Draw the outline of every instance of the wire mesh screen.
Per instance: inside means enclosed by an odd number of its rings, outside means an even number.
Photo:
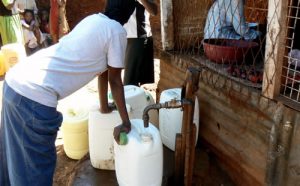
[[[173,0],[174,12],[174,31],[175,47],[177,51],[183,54],[196,54],[196,53],[201,45],[201,41],[203,38],[205,22],[208,10],[211,4],[211,0]]]
[[[260,89],[262,86],[263,66],[267,22],[268,6],[268,1],[264,0],[211,0],[173,0],[174,12],[174,34],[175,52],[185,55],[189,55],[198,60],[201,64],[205,65],[229,79],[240,82],[250,87]]]
[[[287,30],[286,45],[285,58],[283,68],[281,88],[282,90],[281,95],[293,102],[298,103],[300,102],[300,0],[289,0],[289,3],[287,19]]]
[[[300,99],[300,35],[299,27],[300,5],[300,0],[289,0],[285,1],[277,0],[173,0],[174,38],[174,52],[191,57],[202,65],[207,67],[228,80],[226,82],[234,81],[253,89],[262,90],[263,95],[273,91],[274,95],[270,96],[276,98],[278,94],[294,102],[299,105]],[[285,42],[286,47],[285,51],[282,50]]]

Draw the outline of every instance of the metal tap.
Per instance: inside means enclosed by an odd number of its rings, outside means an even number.
[[[160,103],[149,105],[146,107],[145,108],[143,112],[143,116],[144,126],[145,128],[149,127],[149,116],[148,112],[153,109],[158,109],[156,110],[163,108],[167,108],[171,109],[180,108],[183,106],[182,101],[183,100],[179,100],[173,99],[172,100],[164,103]]]

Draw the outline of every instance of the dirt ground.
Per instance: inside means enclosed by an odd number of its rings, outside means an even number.
[[[57,153],[58,157],[56,170],[54,178],[54,186],[99,186],[97,185],[113,186],[117,185],[115,174],[113,171],[104,171],[98,170],[93,168],[90,163],[89,156],[87,155],[80,160],[72,160],[68,158],[65,154],[63,150],[63,146],[59,145],[57,148]],[[193,182],[193,186],[235,186],[225,172],[219,167],[214,157],[208,149],[198,147],[196,150],[196,156],[195,160]],[[173,178],[174,168],[174,164],[172,164],[174,159],[174,153],[164,147],[164,173],[163,182],[162,186],[177,186],[174,182],[174,176]]]

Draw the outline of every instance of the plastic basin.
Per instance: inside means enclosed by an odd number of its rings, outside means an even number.
[[[205,39],[203,43],[205,55],[207,56],[207,58],[216,63],[224,64],[233,63],[241,63],[245,61],[246,59],[249,60],[249,57],[253,58],[257,51],[256,51],[259,45],[255,42],[242,40],[224,39]]]

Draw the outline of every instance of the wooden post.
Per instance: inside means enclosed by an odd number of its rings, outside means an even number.
[[[175,151],[175,183],[179,185],[183,185],[183,173],[184,175],[183,168],[183,164],[184,160],[181,158],[183,158],[181,153],[182,151],[182,135],[178,133],[176,134]]]
[[[195,94],[198,89],[199,76],[200,72],[197,68],[188,68],[186,74],[185,83],[183,87],[182,94],[183,116],[181,134],[176,134],[175,155],[175,180],[177,185],[182,185],[189,186],[192,184],[192,180],[194,164],[194,160],[196,137],[196,130],[197,130],[196,126],[193,122],[195,96]]]
[[[193,135],[193,125],[194,127],[193,120],[194,110],[195,94],[198,89],[199,75],[200,73],[198,69],[194,68],[188,68],[187,72],[186,73],[186,84],[185,93],[183,101],[183,112],[182,135],[182,140],[183,146],[182,144],[183,150],[182,154],[184,161],[184,186],[188,186],[192,184],[193,169],[195,146],[195,136],[197,135]]]
[[[277,181],[272,185],[277,186],[285,185],[286,179],[286,170],[288,166],[288,162],[290,149],[292,133],[293,131],[293,127],[290,121],[286,121],[282,128],[281,141],[281,146],[283,150],[282,155],[278,157],[277,165],[277,169],[275,173],[275,177],[277,178]]]
[[[277,186],[286,185],[287,176],[287,169],[289,162],[291,141],[294,128],[294,124],[290,121],[293,121],[293,115],[290,109],[285,109],[284,105],[280,103],[278,107],[274,113],[274,124],[271,129],[269,147],[267,160],[266,175],[266,185],[271,186]]]
[[[160,0],[161,16],[161,28],[162,42],[163,50],[173,50],[174,48],[174,30],[173,11],[173,1],[171,0],[162,0],[161,2]]]
[[[195,157],[195,150],[196,140],[197,128],[195,124],[193,122],[192,127],[192,129],[190,145],[191,146],[190,153],[189,164],[188,162],[189,167],[187,167],[188,169],[189,175],[188,179],[190,180],[188,182],[190,186],[192,183],[193,173],[194,169]]]
[[[262,94],[271,99],[272,99],[279,95],[281,82],[282,68],[284,56],[286,41],[287,19],[288,5],[288,0],[269,0],[268,17],[268,24],[266,40],[266,46],[264,72]]]
[[[273,186],[274,184],[275,175],[276,167],[277,156],[279,140],[280,130],[281,123],[283,118],[283,112],[284,108],[283,104],[279,103],[277,108],[274,113],[274,124],[271,129],[270,133],[269,142],[269,147],[267,157],[266,173],[265,180],[267,185],[269,186]]]

